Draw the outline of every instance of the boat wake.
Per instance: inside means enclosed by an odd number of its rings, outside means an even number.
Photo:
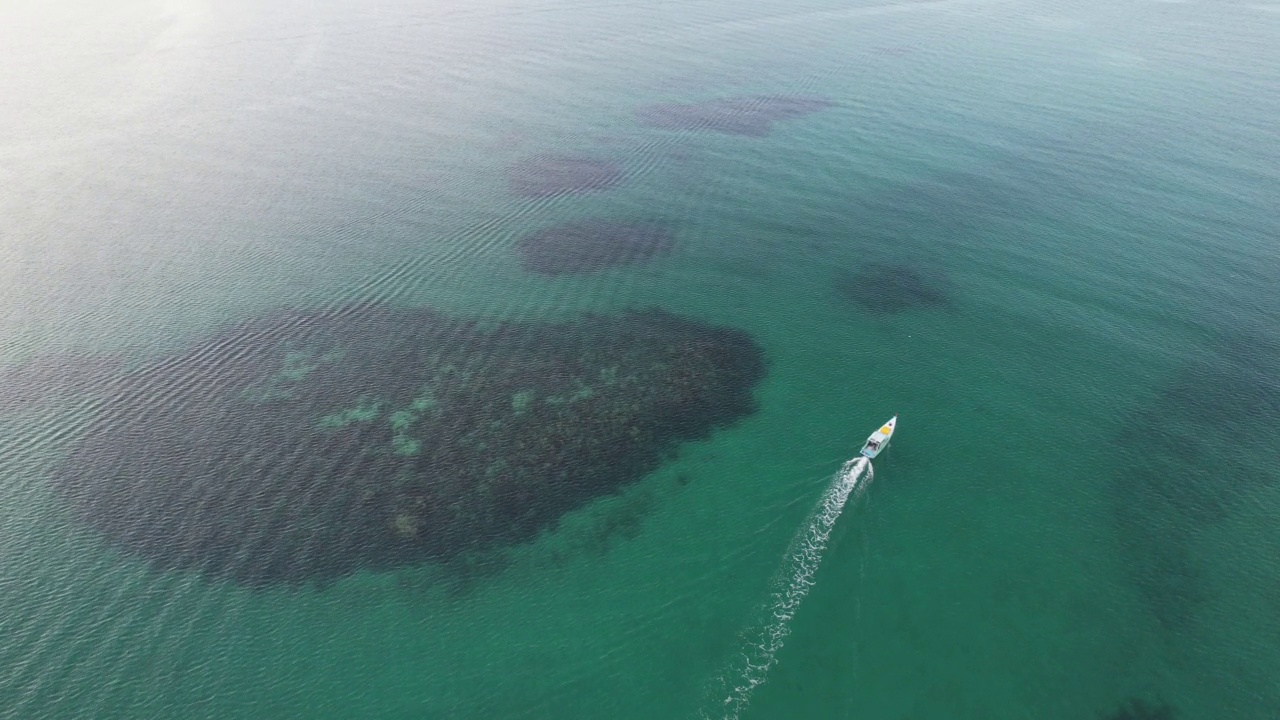
[[[701,713],[704,718],[722,717],[735,720],[746,707],[754,689],[765,681],[790,631],[791,620],[813,583],[813,577],[819,567],[832,530],[851,496],[856,499],[872,479],[873,471],[869,458],[857,457],[844,464],[789,546],[773,592],[759,621],[742,634],[742,651],[719,678],[713,689],[715,696]]]

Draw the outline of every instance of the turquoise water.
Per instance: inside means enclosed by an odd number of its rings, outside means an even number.
[[[317,586],[252,588],[191,572],[158,570],[107,542],[59,494],[52,479],[110,393],[4,390],[0,453],[0,717],[1027,718],[1107,718],[1134,699],[1184,718],[1274,718],[1280,711],[1280,540],[1272,522],[1280,501],[1280,272],[1280,5],[1270,3],[1006,1],[578,4],[557,2],[247,4],[62,2],[0,8],[0,189],[0,357],[10,367],[72,356],[141,367],[232,325],[286,308],[327,309],[360,302],[532,323],[651,306],[751,333],[769,363],[753,415],[681,448],[654,473],[568,513],[552,531],[468,566],[429,564],[360,572]],[[518,240],[556,223],[596,216],[664,223],[674,230],[674,250],[650,261],[590,273],[544,276],[521,269]],[[646,126],[638,108],[762,94],[827,98],[832,107],[775,122],[764,136]],[[591,192],[530,199],[512,194],[508,168],[547,154],[586,154],[619,162],[623,181]],[[789,561],[865,434],[897,412],[900,433],[809,560]],[[736,703],[723,703],[798,570],[814,573],[760,684]],[[859,302],[865,287],[900,302]]]

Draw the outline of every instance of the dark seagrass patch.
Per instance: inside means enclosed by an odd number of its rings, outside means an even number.
[[[651,309],[563,322],[478,322],[428,310],[362,305],[321,312],[283,312],[231,328],[117,378],[53,479],[81,517],[114,545],[163,569],[188,570],[253,586],[323,583],[362,569],[383,570],[426,562],[440,563],[528,541],[595,497],[616,492],[658,468],[681,443],[703,437],[754,412],[753,388],[766,372],[761,351],[748,334]]]
[[[530,157],[512,164],[508,169],[509,186],[512,193],[524,198],[544,198],[608,190],[621,184],[626,176],[620,163],[609,159],[586,155],[543,154]]]
[[[636,111],[641,124],[664,130],[707,131],[751,137],[767,136],[776,122],[801,117],[833,107],[835,103],[821,96],[795,95],[761,95],[722,98],[690,103],[660,103],[643,106]]]

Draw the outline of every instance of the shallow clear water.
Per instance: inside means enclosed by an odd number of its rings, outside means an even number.
[[[1280,500],[1280,276],[1280,6],[1272,3],[964,1],[904,3],[408,3],[62,2],[0,8],[0,304],[1,358],[9,368],[82,360],[113,368],[145,367],[226,327],[288,308],[318,311],[359,302],[534,323],[651,306],[751,333],[769,364],[751,416],[681,448],[654,473],[567,514],[553,530],[469,566],[426,564],[357,573],[317,586],[252,588],[188,571],[160,571],[106,541],[55,488],[60,466],[112,395],[67,373],[0,392],[0,558],[0,717],[717,717],[739,710],[717,696],[790,571],[787,558],[840,469],[874,425],[899,412],[899,432],[868,485],[839,516],[773,665],[738,713],[744,718],[1104,718],[1135,698],[1185,718],[1274,718],[1280,705],[1280,542],[1272,522]],[[519,241],[557,223],[602,217],[670,226],[671,251],[612,269],[550,276],[521,269]],[[765,133],[655,127],[644,107],[766,95],[827,99],[831,106],[775,120]],[[523,197],[509,170],[549,154],[615,161],[622,178],[587,192]]]

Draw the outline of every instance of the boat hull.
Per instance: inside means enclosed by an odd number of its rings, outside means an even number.
[[[897,416],[896,415],[871,434],[861,451],[860,454],[870,459],[874,459],[882,452],[886,449],[891,440],[896,427]]]

